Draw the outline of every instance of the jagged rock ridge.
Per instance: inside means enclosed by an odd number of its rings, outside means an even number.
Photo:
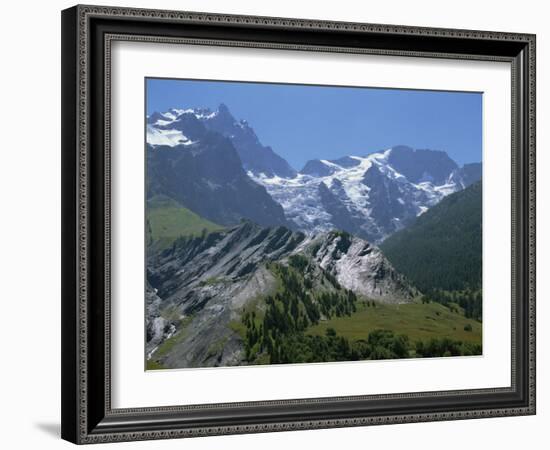
[[[195,367],[242,364],[244,360],[242,340],[230,324],[239,322],[243,309],[252,302],[257,302],[277,289],[277,280],[270,268],[269,263],[287,264],[289,256],[300,255],[308,261],[314,289],[325,290],[331,277],[344,287],[364,296],[383,302],[412,302],[417,292],[403,276],[396,272],[377,247],[361,239],[342,232],[330,232],[315,236],[310,236],[281,227],[263,228],[248,221],[226,231],[214,232],[203,236],[182,238],[170,248],[148,259],[149,304],[148,311],[148,355],[153,354],[167,335],[173,336],[173,327],[179,327],[186,319],[190,320],[184,330],[180,329],[176,345],[162,359],[163,367]]]

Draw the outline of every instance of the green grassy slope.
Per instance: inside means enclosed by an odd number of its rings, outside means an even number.
[[[407,335],[411,341],[427,341],[433,338],[440,338],[447,337],[453,340],[481,344],[481,338],[482,324],[475,320],[466,318],[463,314],[452,312],[449,308],[437,303],[422,304],[418,303],[395,305],[377,303],[375,307],[365,305],[365,302],[359,301],[357,307],[357,312],[350,316],[336,317],[321,322],[308,330],[308,334],[324,336],[328,328],[333,328],[339,336],[343,336],[351,341],[368,338],[369,333],[378,329],[390,330],[397,334]],[[473,331],[465,331],[464,327],[469,323]]]
[[[449,290],[459,290],[469,287],[474,290],[481,286],[482,240],[482,185],[480,181],[459,192],[450,195],[422,215],[409,227],[396,233],[385,240],[380,246],[385,255],[398,271],[406,275],[423,293],[435,288]]]
[[[173,200],[166,197],[154,197],[147,202],[147,209],[146,213],[147,225],[148,243],[158,248],[164,248],[168,246],[180,236],[191,235],[199,235],[205,230],[209,232],[222,229],[222,227],[199,216],[188,209],[183,207]]]

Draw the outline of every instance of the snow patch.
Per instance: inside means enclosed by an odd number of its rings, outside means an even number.
[[[194,143],[194,142],[188,139],[181,131],[177,130],[167,130],[155,128],[154,126],[148,125],[147,128],[147,143],[151,145],[156,146],[160,145],[174,147],[178,145],[190,145]]]
[[[417,213],[417,217],[425,213],[428,209],[428,207],[424,206],[419,206],[419,212]]]

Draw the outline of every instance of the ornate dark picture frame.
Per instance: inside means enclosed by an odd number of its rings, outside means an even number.
[[[535,414],[535,35],[320,21],[89,6],[76,6],[62,12],[62,437],[75,443],[89,443],[352,426]],[[324,398],[204,405],[119,409],[111,408],[110,298],[110,44],[117,40],[232,46],[326,52],[340,52],[510,62],[512,67],[512,330],[512,385],[503,388]]]

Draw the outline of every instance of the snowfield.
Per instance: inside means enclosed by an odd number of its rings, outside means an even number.
[[[408,181],[406,177],[394,169],[387,161],[392,149],[381,152],[373,153],[365,157],[349,156],[359,164],[347,168],[330,161],[319,160],[332,170],[332,174],[325,176],[315,176],[299,173],[295,178],[267,177],[263,174],[255,174],[249,171],[248,175],[255,181],[264,186],[272,197],[282,205],[286,215],[299,229],[312,233],[326,232],[337,227],[323,202],[318,188],[322,182],[354,218],[364,221],[364,231],[380,229],[372,215],[372,204],[370,196],[371,187],[364,182],[365,174],[373,165],[388,179],[395,182],[400,195],[395,200],[402,205],[406,205],[414,210],[414,216],[418,216],[437,203],[444,197],[462,188],[455,183],[448,183],[438,186],[427,180],[417,184]],[[403,217],[393,217],[393,225],[398,229],[403,227],[402,221]],[[389,233],[382,231],[379,241]]]

